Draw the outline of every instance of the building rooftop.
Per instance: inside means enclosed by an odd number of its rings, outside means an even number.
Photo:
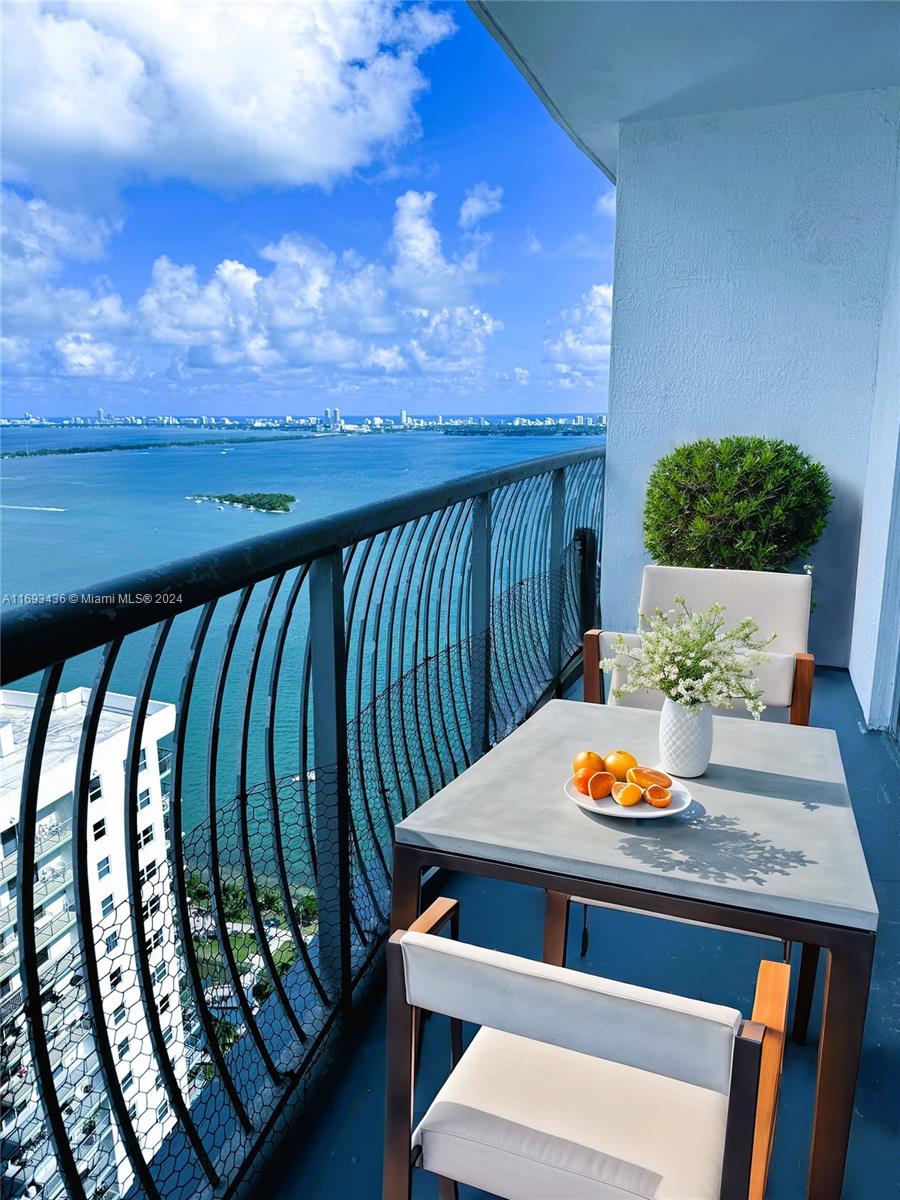
[[[37,697],[35,693],[5,689],[0,692],[0,822],[8,817],[7,824],[15,820],[18,808],[30,729]],[[42,777],[76,761],[90,690],[82,687],[61,693],[55,699],[42,762]],[[107,697],[101,714],[96,744],[100,748],[104,742],[128,733],[135,701],[133,697],[111,693]],[[148,706],[148,717],[166,709],[174,710],[173,706],[152,700]]]

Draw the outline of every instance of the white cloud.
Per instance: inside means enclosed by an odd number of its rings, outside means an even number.
[[[528,386],[530,379],[530,371],[526,368],[516,366],[514,369],[514,376],[517,383],[523,386]]]
[[[398,199],[388,261],[368,261],[352,250],[340,254],[296,232],[264,245],[255,264],[226,257],[206,276],[192,263],[180,263],[161,255],[152,265],[149,282],[130,307],[100,278],[90,289],[55,286],[63,257],[99,255],[109,231],[40,204],[31,205],[12,196],[6,254],[19,285],[4,294],[4,323],[11,340],[6,359],[18,374],[56,373],[123,379],[143,370],[163,371],[173,379],[189,380],[193,371],[277,376],[279,372],[314,371],[333,380],[336,373],[384,379],[400,374],[437,376],[470,373],[479,368],[489,340],[503,325],[473,301],[481,246],[470,248],[461,257],[446,257],[432,217],[433,193],[407,192]]]
[[[449,260],[444,256],[441,237],[431,218],[436,193],[409,190],[397,199],[394,220],[392,246],[395,256],[392,277],[394,286],[406,292],[418,303],[429,306],[463,303],[469,298],[473,284],[478,281],[479,247],[472,248],[461,258]]]
[[[13,334],[29,335],[46,331],[77,330],[121,331],[127,327],[128,319],[121,300],[102,277],[90,291],[83,288],[54,286],[53,280],[62,271],[65,261],[87,262],[101,258],[114,227],[107,222],[57,208],[37,199],[27,200],[7,188],[3,193],[2,232],[3,319],[6,330]]]
[[[363,367],[380,369],[388,374],[392,374],[407,370],[408,364],[401,351],[397,345],[386,347],[370,346],[368,351],[362,361]]]
[[[609,362],[612,301],[612,285],[599,284],[591,287],[582,297],[577,305],[560,313],[554,324],[554,330],[545,341],[546,356],[554,365],[561,380],[571,382],[574,377],[587,377],[605,373]]]
[[[503,324],[474,305],[441,309],[437,311],[419,310],[414,313],[419,328],[417,334],[408,345],[410,355],[423,371],[442,374],[466,372],[475,369],[486,348],[487,339],[503,328]]]
[[[340,3],[182,3],[177,0],[156,0],[155,4],[80,2],[7,5],[4,14],[4,151],[7,179],[29,183],[52,195],[84,195],[114,189],[135,178],[182,178],[203,186],[231,190],[263,185],[329,185],[394,150],[417,133],[415,100],[427,84],[416,63],[420,55],[454,31],[451,14],[421,5],[406,8],[386,0],[344,0]]]
[[[134,361],[129,357],[122,355],[112,343],[95,341],[90,333],[73,333],[57,339],[54,345],[59,371],[65,375],[80,377],[95,377],[122,380],[132,377],[136,369]]]
[[[479,182],[466,191],[466,195],[459,212],[459,226],[465,230],[469,230],[476,226],[487,217],[499,213],[502,209],[503,187],[490,187],[486,182]]]
[[[594,213],[600,216],[615,217],[616,213],[616,188],[610,190],[600,195],[596,201],[594,207]]]

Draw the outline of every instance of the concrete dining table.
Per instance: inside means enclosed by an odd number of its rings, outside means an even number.
[[[622,819],[586,813],[563,793],[571,759],[578,750],[626,748],[649,766],[658,761],[658,712],[553,699],[395,828],[391,929],[407,928],[419,913],[422,872],[434,867],[534,886],[556,896],[576,896],[615,906],[793,942],[825,951],[824,993],[807,1193],[810,1200],[837,1200],[841,1193],[873,959],[878,910],[858,833],[835,732],[824,729],[715,716],[712,760],[704,776],[687,782],[694,800],[685,812],[658,820]]]

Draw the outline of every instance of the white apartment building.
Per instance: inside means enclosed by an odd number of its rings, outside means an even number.
[[[89,689],[78,688],[56,696],[44,753],[38,800],[35,883],[35,928],[44,1012],[56,1082],[72,1144],[91,1198],[122,1196],[132,1182],[132,1170],[122,1148],[96,1058],[93,1025],[88,1012],[75,917],[73,878],[73,827],[76,763]],[[92,920],[106,1023],[117,1073],[139,1141],[150,1158],[174,1124],[152,1047],[137,978],[126,871],[125,768],[134,697],[112,694],[107,697],[100,720],[90,779],[87,858]],[[28,736],[36,701],[35,693],[4,691],[0,693],[0,992],[0,1130],[4,1149],[0,1188],[4,1200],[20,1195],[40,1195],[52,1200],[63,1192],[39,1103],[23,1012],[18,941],[17,870],[21,790]],[[180,970],[167,851],[169,753],[161,743],[174,731],[175,707],[151,700],[144,725],[137,794],[142,896],[155,1001],[179,1083],[185,1084],[188,1065],[179,981]]]

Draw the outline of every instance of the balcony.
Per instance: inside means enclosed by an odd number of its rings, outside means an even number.
[[[2,861],[2,881],[16,877],[18,944],[0,960],[0,977],[18,965],[24,987],[0,1001],[5,1188],[12,1194],[162,1200],[258,1195],[356,1200],[378,1194],[385,1112],[382,947],[389,922],[393,827],[517,728],[550,697],[579,694],[581,634],[598,623],[600,587],[607,626],[631,629],[643,558],[640,530],[645,481],[653,462],[679,442],[752,430],[800,442],[827,465],[837,492],[831,523],[815,551],[817,672],[810,723],[836,731],[882,917],[843,1195],[878,1200],[895,1189],[898,1097],[897,745],[898,685],[900,486],[897,468],[897,133],[900,123],[888,5],[828,5],[833,26],[815,6],[731,5],[733,21],[705,24],[715,5],[580,5],[502,5],[480,0],[471,6],[564,128],[619,183],[609,457],[600,445],[452,482],[97,586],[120,603],[16,610],[4,622],[3,680],[37,696],[22,776],[18,852]],[[757,965],[773,943],[615,911],[595,920],[584,968],[621,980],[746,1007]],[[441,891],[461,899],[463,937],[536,958],[541,944],[542,892],[461,876],[439,879]],[[807,1044],[788,1045],[768,1197],[804,1197],[819,1029],[817,998]],[[128,697],[124,827],[102,875],[92,857],[89,794],[98,730],[111,695]],[[41,772],[54,740],[55,704],[66,688],[82,689],[83,719],[72,757],[73,819],[42,835],[38,821]],[[78,935],[58,960],[40,961],[56,929],[34,923],[51,881],[34,879],[37,861],[70,844]],[[157,760],[166,793],[156,825],[140,814],[138,776],[149,716],[155,704],[175,707],[175,732]],[[435,1091],[445,1059],[445,1025],[435,1020],[426,1027],[418,1107]],[[86,1129],[99,1097],[109,1107],[111,1139]],[[128,603],[130,595],[178,596],[176,605]],[[99,881],[116,877],[118,890],[109,912]],[[419,1177],[416,1198],[435,1195],[435,1180]],[[572,930],[568,960],[579,961],[580,929]],[[635,1114],[648,1125],[679,1114]]]

